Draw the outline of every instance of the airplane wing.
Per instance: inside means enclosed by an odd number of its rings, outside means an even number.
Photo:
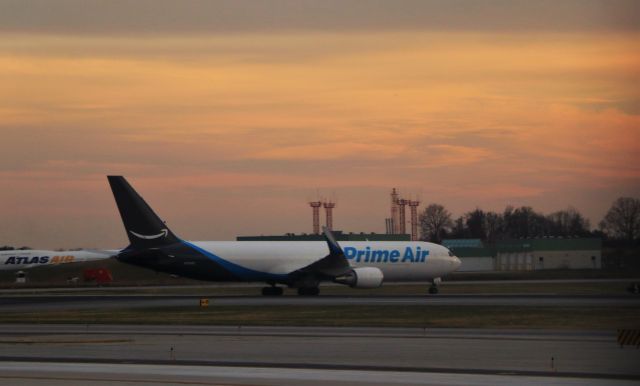
[[[351,266],[346,258],[342,249],[329,229],[323,226],[323,233],[329,249],[329,254],[323,258],[305,267],[300,269],[294,273],[303,275],[308,274],[329,276],[330,277],[335,277],[343,275],[347,273],[351,270]]]

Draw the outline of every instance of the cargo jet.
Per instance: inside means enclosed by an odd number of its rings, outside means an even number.
[[[0,270],[17,270],[26,269],[43,266],[54,266],[62,264],[86,262],[106,259],[118,254],[118,250],[100,251],[91,251],[87,250],[73,251],[32,250],[9,250],[7,251],[0,251]]]
[[[440,245],[426,242],[344,242],[340,245],[329,230],[324,229],[325,242],[283,241],[186,241],[176,236],[122,176],[107,176],[129,240],[131,244],[117,255],[118,261],[146,268],[194,279],[216,281],[266,282],[269,286],[262,288],[262,295],[277,296],[283,293],[283,285],[296,289],[299,295],[318,295],[320,282],[335,282],[357,288],[379,288],[384,281],[401,282],[413,282],[428,281],[432,283],[429,293],[437,293],[440,277],[456,270],[461,264],[460,260],[446,248]]]

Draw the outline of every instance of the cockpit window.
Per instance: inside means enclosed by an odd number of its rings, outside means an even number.
[[[454,257],[454,253],[450,250],[449,249],[448,254],[450,257]]]

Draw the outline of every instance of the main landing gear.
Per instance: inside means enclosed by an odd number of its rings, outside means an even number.
[[[263,287],[262,290],[262,295],[265,296],[281,296],[283,293],[283,289],[282,287],[278,287],[274,285],[274,286],[267,287]]]

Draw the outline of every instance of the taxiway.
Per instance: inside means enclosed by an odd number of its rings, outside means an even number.
[[[633,348],[622,349],[617,345],[615,331],[573,331],[469,329],[372,328],[252,327],[100,325],[34,325],[0,324],[0,383],[17,383],[34,385],[95,383],[128,384],[288,384],[342,385],[351,384],[410,384],[461,385],[512,384],[621,385],[632,384],[640,379],[640,351]]]
[[[270,297],[220,296],[172,295],[67,295],[4,295],[0,297],[0,311],[27,311],[101,309],[110,308],[149,308],[194,306],[198,305],[201,298],[208,298],[211,305],[230,306],[336,306],[360,305],[445,306],[535,306],[556,307],[579,306],[640,306],[640,297],[631,295],[608,296],[578,295],[534,295],[522,294],[500,295],[452,295],[422,296],[328,296],[311,297],[291,296]]]

